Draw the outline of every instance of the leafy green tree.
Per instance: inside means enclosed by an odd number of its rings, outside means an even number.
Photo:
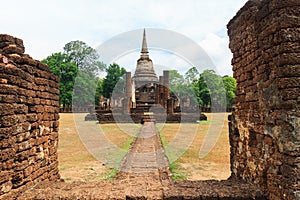
[[[216,105],[222,106],[225,102],[225,89],[223,85],[222,78],[213,70],[204,70],[200,75],[199,79],[197,83],[197,96],[201,99],[202,103],[202,105],[207,106],[211,106],[212,104],[212,99]]]
[[[99,79],[97,83],[95,97],[95,105],[99,106],[100,104],[99,99],[100,95],[104,94],[103,93],[103,85],[104,79],[100,78]]]
[[[227,106],[228,107],[232,107],[234,103],[235,94],[236,90],[236,80],[232,77],[229,76],[226,76],[222,77],[222,78],[226,92]]]
[[[188,84],[195,84],[199,78],[199,72],[197,68],[195,67],[190,68],[187,72],[186,72],[184,76],[185,80],[187,83]]]
[[[68,43],[64,46],[64,53],[57,53],[53,54],[44,60],[43,62],[49,65],[51,70],[54,74],[60,78],[60,103],[64,106],[72,104],[78,106],[84,106],[93,104],[97,97],[100,89],[97,86],[98,79],[97,77],[99,70],[103,70],[105,66],[99,59],[100,57],[96,50],[90,47],[83,42],[78,40],[76,41],[72,41]]]
[[[123,77],[122,77],[126,72],[126,70],[122,67],[115,63],[111,64],[110,64],[108,68],[106,68],[106,72],[107,74],[103,81],[103,93],[104,97],[109,98],[110,96],[110,94],[112,94],[116,85],[121,78],[123,82],[124,80],[125,81]],[[125,82],[124,81],[123,87],[124,87]],[[121,86],[123,84],[117,84]]]
[[[187,82],[183,76],[176,70],[171,70],[170,73],[170,86],[171,92],[177,96],[177,97],[182,98],[188,96],[190,97],[191,103],[192,105],[196,105],[197,104],[197,100],[196,95],[194,90],[194,86],[191,84],[187,84]]]
[[[95,99],[95,95],[97,84],[97,80],[99,80],[95,78],[90,76],[89,74],[79,70],[75,81],[74,88],[73,99],[72,104],[79,107],[81,106],[85,106],[94,105]]]
[[[87,73],[91,77],[96,77],[100,69],[101,71],[105,69],[105,65],[100,61],[100,56],[96,50],[89,46],[85,43],[81,41],[77,40],[78,41],[72,41],[68,43],[64,46],[64,53],[69,56],[70,61],[75,63],[81,71]]]
[[[60,53],[55,53],[50,56],[49,56],[45,59],[41,61],[46,64],[50,67],[50,71],[55,75],[60,78],[60,96],[59,100],[60,104],[64,107],[68,106],[72,104],[73,88],[76,76],[78,72],[78,69],[75,63],[70,62],[68,57],[66,54]]]
[[[170,82],[170,86],[171,88],[177,85],[183,85],[185,82],[184,77],[176,70],[170,70],[169,72]]]
[[[194,88],[198,98],[198,102],[202,105],[204,106],[208,106],[211,105],[211,101],[209,89],[208,88],[204,77],[202,76],[204,75],[200,75],[200,76]]]
[[[170,81],[170,89],[172,93],[178,96],[182,96],[185,90],[186,85],[183,77],[177,70],[171,70],[169,71]]]

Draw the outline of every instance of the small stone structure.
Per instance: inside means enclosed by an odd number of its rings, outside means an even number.
[[[29,55],[24,54],[24,50],[23,41],[8,35],[0,35],[0,199],[7,199],[12,198],[20,192],[43,180],[56,180],[60,178],[58,171],[57,150],[58,143],[59,95],[59,91],[58,78],[49,72],[49,67],[36,60],[32,59]]]
[[[232,66],[233,64],[234,77],[237,81],[237,89],[235,103],[235,109],[230,130],[231,148],[231,168],[233,176],[258,185],[269,193],[269,199],[275,200],[290,199],[300,199],[300,95],[300,0],[250,0],[228,24],[228,32],[230,39],[230,48],[233,53]]]

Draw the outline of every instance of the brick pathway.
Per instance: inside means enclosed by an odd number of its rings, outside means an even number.
[[[166,156],[165,156],[160,137],[156,128],[154,122],[145,122],[137,136],[136,140],[133,143],[128,153],[124,159],[121,165],[120,170],[121,172],[125,172],[133,174],[138,173],[144,173],[153,172],[158,170],[169,166],[169,162]]]
[[[163,199],[163,188],[168,187],[171,182],[171,174],[169,170],[169,162],[164,152],[161,141],[160,137],[156,128],[154,122],[145,122],[132,145],[128,153],[123,160],[120,169],[119,173],[117,175],[116,180],[117,180],[127,185],[125,193],[129,195],[134,194],[138,196],[147,196],[152,199]]]

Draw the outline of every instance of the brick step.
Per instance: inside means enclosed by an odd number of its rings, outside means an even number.
[[[44,182],[29,190],[19,195],[17,199],[19,200],[42,199],[63,199],[67,200],[76,199],[196,199],[209,200],[214,199],[223,200],[227,199],[236,200],[265,200],[267,199],[261,190],[257,186],[237,181],[228,180],[222,181],[178,181],[174,182],[168,186],[160,187],[149,187],[148,178],[143,176],[134,183],[129,183],[115,180],[111,181],[91,182],[75,182],[71,183],[59,182]]]

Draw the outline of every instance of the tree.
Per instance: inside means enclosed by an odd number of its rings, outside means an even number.
[[[197,81],[199,78],[199,72],[197,68],[195,67],[190,68],[187,72],[186,72],[184,76],[185,80],[189,85],[192,84],[194,85]]]
[[[213,70],[204,70],[200,75],[199,79],[197,83],[197,96],[201,99],[202,103],[202,105],[206,106],[210,106],[212,105],[212,101],[213,99],[215,105],[222,106],[225,102],[225,89],[223,85],[222,78]]]
[[[78,69],[75,63],[70,62],[68,57],[66,54],[60,53],[55,53],[50,56],[49,56],[45,59],[41,61],[46,64],[50,67],[50,71],[55,75],[60,78],[60,83],[59,81],[60,86],[60,90],[59,101],[60,103],[63,107],[68,106],[72,104],[73,88],[76,76],[78,72]]]
[[[72,41],[68,43],[64,46],[64,53],[57,53],[53,54],[44,60],[44,63],[48,64],[51,70],[54,74],[60,78],[60,103],[64,106],[72,104],[78,106],[84,106],[93,104],[98,94],[96,90],[97,86],[98,79],[97,77],[99,70],[103,70],[105,66],[99,59],[100,57],[96,50],[90,47],[83,42],[78,40],[76,41]]]
[[[106,72],[107,74],[103,81],[103,93],[104,97],[109,98],[110,96],[110,94],[112,94],[116,85],[122,76],[126,73],[126,70],[122,67],[115,63],[111,64],[110,64],[108,68],[106,68]],[[123,87],[124,87],[125,82],[124,82]],[[121,85],[123,84],[118,84]]]
[[[90,76],[89,74],[79,70],[77,75],[76,78],[74,86],[74,91],[72,100],[72,104],[79,107],[84,106],[94,105],[95,101],[95,96],[97,85],[97,81],[99,80],[95,78]]]
[[[194,88],[198,98],[198,102],[202,105],[204,106],[208,106],[212,104],[211,103],[210,93],[206,83],[205,79],[202,74],[201,74]]]
[[[97,83],[95,97],[95,105],[99,106],[100,104],[99,99],[100,95],[104,94],[103,93],[103,85],[104,79],[100,78],[99,79]]]
[[[226,92],[227,106],[228,108],[233,106],[234,102],[235,95],[236,89],[236,80],[232,77],[229,76],[226,76],[222,77],[222,78]]]
[[[235,94],[236,88],[236,81],[233,77],[227,76],[222,77],[219,75],[213,70],[204,70],[200,75],[198,80],[196,84],[195,90],[198,98],[202,105],[207,106],[211,106],[212,104],[212,100],[214,100],[215,106],[223,107],[226,104],[227,107],[232,107],[234,103]]]
[[[105,69],[105,65],[100,61],[100,57],[96,50],[89,46],[85,43],[81,41],[77,40],[78,41],[72,41],[68,43],[64,46],[64,53],[69,56],[70,61],[75,63],[81,71],[86,73],[90,75],[92,77],[96,77],[99,71]]]
[[[169,71],[170,83],[170,89],[172,93],[178,96],[182,96],[185,90],[185,85],[183,76],[176,70],[171,70]]]
[[[183,76],[176,70],[171,70],[170,73],[170,86],[171,92],[177,96],[177,97],[182,98],[188,96],[190,97],[191,103],[193,105],[199,104],[197,102],[197,98],[195,93],[193,85],[187,83]]]

